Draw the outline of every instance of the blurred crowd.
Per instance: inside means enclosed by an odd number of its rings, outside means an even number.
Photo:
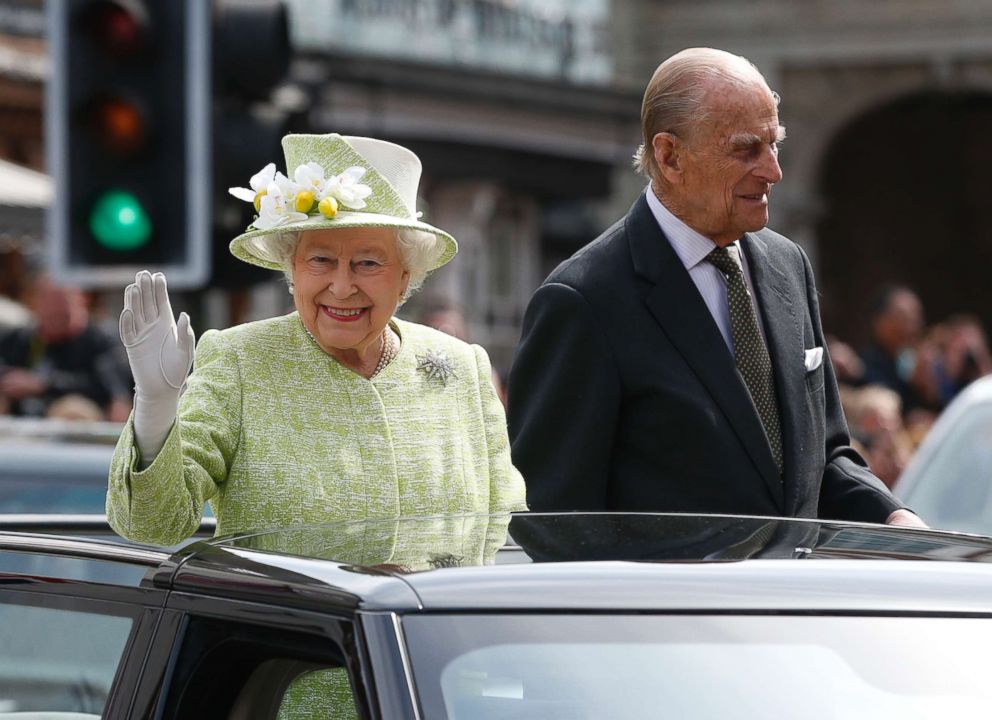
[[[109,323],[94,321],[93,296],[77,288],[58,285],[44,274],[25,271],[14,275],[5,272],[0,283],[0,415],[68,420],[124,422],[131,411],[133,383],[122,345]]]
[[[912,289],[901,285],[881,288],[869,306],[870,342],[857,349],[838,337],[828,335],[827,342],[840,387],[840,393],[853,441],[878,476],[891,487],[938,415],[967,384],[992,371],[992,355],[979,317],[959,314],[927,326],[922,301]],[[20,288],[0,288],[0,414],[78,420],[123,422],[131,410],[133,380],[111,318],[94,317],[93,297],[76,288],[58,286],[43,274],[36,274]],[[417,320],[463,339],[469,339],[463,308],[445,298],[427,295],[418,305]],[[505,403],[505,387],[494,372],[494,383]]]
[[[840,393],[853,441],[865,457],[874,473],[890,486],[894,483],[939,414],[963,388],[978,378],[992,372],[992,358],[980,318],[966,314],[954,315],[941,322],[926,325],[923,303],[910,287],[891,285],[880,289],[868,308],[870,341],[858,351],[839,338],[828,336],[827,344],[840,386]]]

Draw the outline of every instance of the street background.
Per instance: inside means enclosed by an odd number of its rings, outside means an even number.
[[[990,329],[992,236],[988,218],[992,137],[992,3],[957,0],[704,0],[285,0],[289,49],[285,64],[256,47],[256,53],[221,42],[224,2],[213,5],[212,60],[195,69],[209,85],[212,176],[204,180],[208,221],[197,252],[211,260],[203,282],[179,289],[173,308],[189,312],[197,332],[288,312],[292,303],[281,275],[253,270],[226,257],[226,243],[250,221],[226,199],[223,188],[246,183],[267,161],[284,162],[275,140],[286,131],[366,135],[395,141],[417,151],[424,164],[421,205],[427,221],[449,230],[460,241],[459,257],[430,280],[401,313],[414,320],[445,307],[455,315],[453,330],[486,347],[500,375],[508,372],[529,296],[551,269],[623,215],[646,183],[629,165],[640,139],[639,114],[642,91],[658,62],[686,46],[714,46],[752,59],[782,98],[780,117],[789,134],[780,155],[784,178],[771,195],[771,227],[802,245],[816,270],[825,329],[831,336],[852,430],[882,479],[892,481],[939,412],[966,383],[992,370],[985,338]],[[53,74],[70,84],[69,72],[53,58],[46,3],[36,0],[0,0],[0,322],[13,329],[40,313],[35,278],[52,268],[52,209],[66,207],[56,176],[68,161],[45,144]],[[124,283],[83,282],[90,323],[114,336]],[[99,405],[114,420],[124,411],[110,398]],[[172,96],[156,99],[170,109],[179,101]]]

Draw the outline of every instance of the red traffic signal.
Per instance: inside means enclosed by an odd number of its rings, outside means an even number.
[[[144,5],[133,0],[100,0],[87,5],[80,14],[77,20],[91,39],[95,47],[101,48],[107,53],[121,57],[139,54],[147,49],[149,40],[147,11]]]

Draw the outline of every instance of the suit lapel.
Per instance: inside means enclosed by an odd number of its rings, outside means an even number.
[[[778,508],[784,508],[782,487],[774,460],[762,429],[761,422],[730,353],[717,326],[691,278],[669,242],[662,232],[642,195],[627,216],[626,226],[635,272],[654,284],[645,299],[649,311],[724,414],[765,482]]]
[[[792,480],[800,453],[806,449],[797,446],[804,417],[799,411],[804,409],[805,385],[804,346],[802,328],[796,309],[797,300],[791,285],[776,259],[770,252],[767,243],[757,234],[749,233],[744,236],[741,245],[746,255],[760,310],[774,374],[783,435],[784,479],[787,484],[789,505],[795,503],[795,484]]]

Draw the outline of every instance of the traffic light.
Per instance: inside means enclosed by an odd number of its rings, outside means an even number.
[[[165,272],[172,287],[200,287],[208,276],[211,201],[210,96],[210,43],[211,4],[202,0],[48,0],[48,33],[52,66],[49,78],[47,144],[55,190],[50,212],[49,253],[52,274],[61,281],[87,287],[118,287],[131,281],[139,268]]]

